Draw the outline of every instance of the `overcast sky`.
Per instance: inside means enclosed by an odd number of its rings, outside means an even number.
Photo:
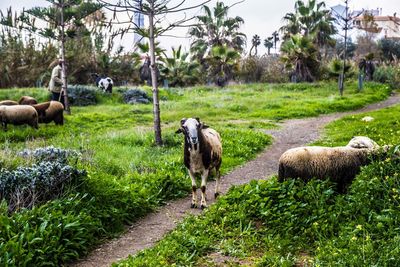
[[[245,1],[232,7],[229,13],[230,16],[241,16],[245,22],[241,30],[248,36],[248,50],[250,46],[251,37],[257,33],[263,40],[271,35],[271,33],[280,28],[282,24],[282,18],[286,13],[294,11],[294,0],[245,0]],[[400,14],[400,9],[399,0],[350,0],[349,5],[351,10],[382,8],[383,15],[393,15],[394,11]],[[7,7],[12,6],[13,10],[21,10],[25,7],[26,9],[35,6],[49,6],[48,2],[44,0],[0,0],[0,10],[4,12]],[[163,47],[168,49],[172,46],[177,46],[181,44],[187,49],[189,42],[188,38],[167,38],[165,37],[160,40]],[[132,45],[131,37],[123,39],[121,43],[126,49],[130,49]],[[173,30],[170,34],[186,37],[187,29]],[[344,0],[325,0],[328,7],[344,3]],[[172,22],[178,18],[182,18],[184,14],[174,14],[174,16],[168,16],[167,19]],[[225,5],[231,5],[239,1],[237,0],[224,0]],[[193,5],[203,2],[200,0],[188,0],[187,3]],[[188,12],[187,17],[195,14],[200,14],[200,10]],[[216,0],[208,4],[211,7],[215,5]],[[259,49],[260,53],[265,53],[263,46]],[[116,43],[120,43],[120,39],[116,39]]]

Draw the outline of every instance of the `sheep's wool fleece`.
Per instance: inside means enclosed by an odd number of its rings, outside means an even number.
[[[0,106],[0,117],[4,118],[2,120],[6,119],[11,122],[23,122],[28,120],[34,119],[38,117],[36,110],[31,106],[25,105],[15,105],[11,106]]]
[[[372,149],[376,149],[380,146],[377,143],[368,137],[364,136],[356,136],[352,138],[347,145],[347,147],[358,148],[358,149],[363,148]]]
[[[354,174],[358,172],[361,166],[365,164],[368,158],[368,149],[358,149],[350,147],[337,147],[333,148],[325,147],[299,147],[297,148],[290,149],[283,153],[279,160],[280,165],[284,166],[284,173],[282,173],[280,179],[291,177],[295,178],[296,177],[307,179],[314,177],[321,179],[329,177],[335,180],[353,176]]]
[[[211,155],[216,154],[220,157],[222,156],[222,151],[221,138],[218,132],[211,128],[205,128],[207,129],[203,129],[202,132],[207,142],[210,144],[211,148]]]

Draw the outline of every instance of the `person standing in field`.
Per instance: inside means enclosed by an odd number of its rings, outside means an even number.
[[[56,65],[52,70],[51,78],[49,84],[49,90],[51,93],[51,100],[58,101],[62,103],[65,107],[63,97],[62,88],[63,82],[61,77],[63,60],[62,62],[61,58],[56,60]]]

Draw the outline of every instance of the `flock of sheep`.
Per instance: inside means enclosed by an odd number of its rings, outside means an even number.
[[[359,172],[361,168],[369,163],[371,158],[382,150],[373,140],[364,136],[357,136],[352,138],[346,146],[338,147],[331,147],[309,146],[293,148],[288,150],[282,154],[279,160],[279,165],[278,180],[282,182],[287,179],[292,178],[298,178],[308,182],[311,178],[324,179],[331,179],[337,183],[337,192],[344,193],[351,182]],[[181,126],[176,133],[183,133],[184,137],[184,163],[188,170],[192,181],[192,195],[191,208],[197,207],[196,181],[195,177],[196,173],[201,175],[201,208],[206,208],[206,184],[209,173],[214,169],[216,170],[216,176],[215,197],[219,196],[220,174],[220,168],[222,160],[222,146],[220,134],[206,125],[198,118],[181,119]],[[383,150],[387,150],[386,145]]]
[[[63,125],[64,121],[63,113],[64,107],[61,102],[55,101],[50,101],[42,103],[37,103],[36,99],[32,97],[28,96],[22,96],[19,101],[7,100],[0,101],[0,121],[4,130],[7,130],[7,124],[20,125],[26,124],[38,130],[38,123],[49,123],[54,121],[56,125]]]
[[[348,186],[360,170],[361,166],[368,164],[371,157],[379,151],[379,146],[370,137],[358,136],[350,140],[347,146],[339,147],[326,147],[308,146],[289,149],[280,156],[279,163],[278,180],[282,182],[289,178],[299,178],[306,181],[312,178],[324,179],[329,178],[336,182],[338,187],[338,192],[344,192]],[[192,197],[191,208],[197,207],[196,180],[196,174],[201,174],[201,208],[207,207],[206,198],[206,183],[210,172],[215,169],[216,175],[215,197],[219,196],[220,168],[222,161],[222,145],[221,138],[218,132],[210,128],[197,118],[181,119],[180,127],[176,133],[184,133],[184,164],[188,168],[192,183]],[[54,121],[56,125],[63,125],[63,105],[57,101],[50,101],[38,104],[34,98],[27,96],[22,96],[18,102],[11,100],[0,101],[0,121],[5,131],[8,124],[20,125],[27,124],[37,129],[39,123],[49,123]]]

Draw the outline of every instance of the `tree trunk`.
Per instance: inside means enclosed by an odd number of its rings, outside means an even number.
[[[64,108],[67,114],[71,114],[70,108],[69,105],[67,89],[67,78],[65,60],[65,34],[64,13],[64,0],[62,0],[61,3],[61,31],[61,46],[62,72],[61,71],[62,87],[61,94],[63,94],[64,100]]]
[[[151,71],[152,84],[153,102],[153,119],[154,123],[155,141],[156,145],[161,146],[162,144],[161,126],[160,113],[159,96],[157,80],[157,73],[156,75],[157,69],[155,55],[155,48],[154,25],[154,3],[152,0],[151,5],[152,10],[149,15],[149,43]]]

